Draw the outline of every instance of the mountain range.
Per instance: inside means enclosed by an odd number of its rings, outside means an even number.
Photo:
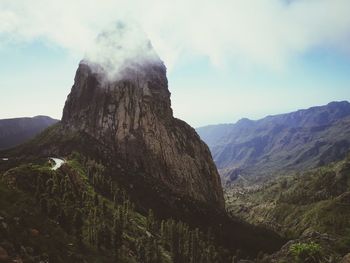
[[[31,139],[44,130],[48,127],[58,122],[58,120],[51,118],[47,116],[34,116],[36,117],[28,118],[30,117],[23,118],[1,119],[0,122],[0,149],[10,148],[25,142]]]
[[[258,120],[241,119],[236,124],[228,124],[214,125],[198,128],[197,132],[208,145],[224,182],[233,182],[239,177],[243,177],[249,180],[254,180],[268,177],[274,175],[303,170],[327,164],[331,162],[343,159],[346,155],[350,148],[350,103],[346,101],[332,102],[324,106],[319,106],[290,113],[271,116]]]

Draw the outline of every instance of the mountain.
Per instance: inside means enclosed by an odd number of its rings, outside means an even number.
[[[31,139],[48,127],[58,122],[59,121],[46,116],[36,116],[31,118],[22,118],[4,119],[0,120],[0,149],[4,149],[13,147]]]
[[[105,76],[94,73],[88,64],[80,63],[73,87],[64,107],[61,126],[68,131],[80,131],[90,136],[106,147],[125,169],[139,175],[135,179],[139,181],[145,179],[166,188],[168,192],[185,199],[192,199],[220,209],[224,209],[224,202],[220,178],[207,146],[200,139],[194,129],[184,122],[173,117],[172,110],[170,106],[170,93],[167,86],[166,70],[164,64],[158,60],[127,68],[123,73],[123,79],[111,82],[101,81]]]
[[[329,163],[344,158],[350,147],[350,103],[346,101],[332,102],[324,106],[315,107],[286,114],[271,116],[255,121],[247,119],[242,119],[234,124],[215,125],[198,128],[197,132],[210,148],[215,162],[222,176],[223,181],[232,182],[240,176],[251,179],[274,174],[306,169]]]
[[[132,59],[125,62],[113,77],[105,66],[86,60],[81,61],[77,70],[73,86],[64,106],[62,121],[50,127],[29,142],[12,149],[0,153],[9,157],[9,161],[2,161],[0,168],[5,185],[24,192],[34,198],[33,193],[37,193],[44,204],[44,213],[51,219],[57,220],[57,210],[69,214],[69,222],[74,221],[75,231],[66,233],[76,233],[76,241],[87,246],[96,244],[95,239],[103,238],[103,249],[108,250],[107,254],[120,254],[108,248],[107,235],[114,227],[113,216],[117,215],[117,219],[127,223],[132,228],[118,239],[118,247],[122,243],[128,254],[139,260],[124,262],[230,262],[232,256],[239,249],[244,256],[253,257],[260,251],[271,252],[277,250],[286,240],[269,230],[253,226],[229,217],[226,213],[220,177],[206,144],[202,142],[195,130],[183,121],[173,117],[166,75],[166,69],[160,58],[154,56],[150,59]],[[56,172],[48,171],[44,160],[52,156],[64,158],[67,163]],[[162,251],[163,261],[144,260],[139,249],[151,246],[154,251]],[[208,253],[216,255],[216,260],[188,260],[188,253],[198,253],[200,250],[203,257]],[[150,223],[143,223],[147,217],[156,219],[153,230],[149,231]],[[54,203],[55,209],[53,216],[49,212]],[[132,216],[123,212],[132,210]],[[64,194],[64,189],[68,189],[69,194]],[[123,210],[122,219],[118,215]],[[80,214],[77,220],[76,209]],[[116,205],[124,207],[116,209]],[[133,211],[138,212],[133,217]],[[193,252],[183,252],[189,249]]]

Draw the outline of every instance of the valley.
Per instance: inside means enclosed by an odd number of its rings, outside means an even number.
[[[344,253],[348,253],[349,241],[350,218],[349,209],[350,204],[349,199],[350,189],[349,185],[350,167],[350,161],[349,156],[341,161],[307,171],[305,172],[287,176],[282,176],[259,185],[251,186],[247,186],[240,182],[225,189],[226,202],[229,213],[253,224],[263,226],[267,228],[272,229],[286,237],[308,243],[314,241],[322,245],[324,251],[323,258],[333,258],[333,262],[338,262]]]

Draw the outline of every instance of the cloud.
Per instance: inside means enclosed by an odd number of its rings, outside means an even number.
[[[176,0],[151,0],[147,1],[137,0],[62,0],[58,1],[36,0],[1,0],[0,5],[0,40],[7,42],[25,42],[39,39],[64,48],[75,54],[85,54],[94,48],[96,36],[105,30],[108,26],[116,21],[125,19],[137,22],[143,29],[158,53],[168,66],[175,65],[183,56],[208,56],[213,63],[219,65],[228,64],[233,62],[245,65],[257,65],[274,69],[283,68],[290,59],[314,48],[324,47],[349,51],[350,29],[350,17],[347,12],[350,8],[350,0],[296,0],[292,1],[272,0]]]
[[[95,40],[88,50],[87,49],[84,58],[84,63],[88,63],[93,70],[97,72],[103,71],[105,77],[109,80],[115,80],[131,74],[130,69],[133,69],[133,72],[138,74],[142,73],[138,70],[139,65],[143,65],[145,63],[158,63],[161,61],[153,48],[150,41],[142,29],[137,23],[128,20],[127,22],[123,21],[119,21],[112,24],[97,36]],[[122,70],[126,68],[129,70]]]

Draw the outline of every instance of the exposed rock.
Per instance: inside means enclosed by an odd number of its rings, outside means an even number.
[[[349,254],[345,255],[341,261],[341,263],[350,263],[350,252]]]
[[[39,236],[40,233],[39,230],[32,228],[34,229],[30,229],[29,232],[32,237],[36,237]]]
[[[9,258],[8,252],[2,247],[0,245],[0,262],[7,262]]]
[[[75,82],[69,95],[64,108],[62,122],[65,128],[72,131],[83,131],[91,136],[111,151],[118,161],[122,162],[128,171],[142,171],[144,178],[149,178],[165,187],[180,197],[188,198],[224,209],[224,202],[220,179],[208,148],[200,139],[194,129],[184,122],[173,117],[166,75],[166,68],[160,60],[133,65],[124,69],[121,74],[124,78],[114,81],[110,81],[101,69],[97,74],[86,61],[81,62],[75,76]]]
[[[1,222],[1,227],[6,230],[8,227],[7,223],[5,222]]]
[[[23,263],[23,261],[21,257],[17,257],[11,262],[16,263]]]

